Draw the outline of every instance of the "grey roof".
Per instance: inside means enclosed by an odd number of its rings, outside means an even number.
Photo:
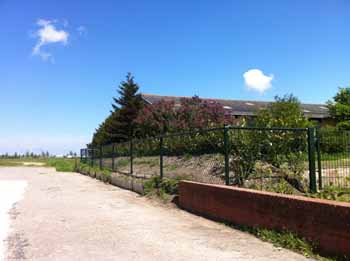
[[[209,98],[203,98],[199,97],[203,100],[216,102],[222,105],[225,109],[229,110],[232,115],[243,116],[250,116],[255,115],[258,110],[263,108],[267,108],[272,102],[262,101],[240,100],[221,99]],[[305,116],[309,118],[317,119],[330,118],[329,111],[326,104],[306,104],[302,103],[301,106]],[[144,101],[151,104],[159,102],[162,100],[169,101],[173,101],[177,104],[180,104],[180,100],[183,98],[190,98],[192,97],[178,96],[165,96],[149,94],[141,94]]]

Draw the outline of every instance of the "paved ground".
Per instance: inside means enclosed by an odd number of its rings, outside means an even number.
[[[131,192],[108,185],[79,174],[67,173],[57,173],[52,169],[40,167],[27,168],[23,167],[14,167],[10,168],[2,167],[0,171],[0,180],[27,180],[26,192],[23,199],[16,203],[10,213],[12,231],[8,234],[6,260],[158,260],[307,260],[304,257],[286,250],[278,249],[247,234],[174,208],[160,206]]]

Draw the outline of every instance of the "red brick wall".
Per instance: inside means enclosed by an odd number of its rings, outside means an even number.
[[[298,196],[292,196],[279,194],[225,186],[204,184],[192,182],[182,181],[179,186],[179,203],[181,207],[192,212],[206,216],[217,220],[228,221],[238,225],[244,225],[252,227],[259,227],[271,229],[292,231],[308,239],[318,243],[320,251],[327,254],[350,254],[350,203],[344,203],[318,199],[314,199]]]

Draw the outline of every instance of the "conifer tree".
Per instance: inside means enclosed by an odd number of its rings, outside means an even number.
[[[126,81],[121,82],[118,92],[119,94],[119,98],[113,98],[114,103],[112,105],[113,110],[111,116],[112,118],[110,123],[107,127],[107,132],[111,134],[112,140],[114,142],[118,141],[127,140],[133,137],[137,125],[136,120],[139,112],[143,106],[143,101],[141,96],[138,92],[139,88],[138,84],[134,81],[134,77],[129,72],[126,77]]]
[[[104,121],[96,130],[93,136],[92,143],[91,145],[94,146],[106,144],[113,142],[118,142],[128,140],[134,136],[137,123],[136,124],[136,119],[139,113],[143,106],[143,101],[141,96],[138,92],[139,88],[138,84],[134,81],[134,77],[129,72],[126,77],[126,80],[120,83],[118,91],[119,97],[117,98],[113,97],[112,109],[111,113]]]

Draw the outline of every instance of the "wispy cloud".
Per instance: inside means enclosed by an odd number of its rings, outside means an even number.
[[[87,34],[87,30],[85,26],[80,26],[76,29],[78,33],[78,34],[82,36]]]
[[[259,92],[262,93],[269,89],[272,85],[271,83],[274,78],[274,75],[265,75],[261,70],[257,69],[251,69],[244,73],[243,75],[244,81],[245,79],[245,84],[248,88]]]
[[[42,47],[49,44],[60,43],[67,46],[69,35],[68,31],[56,29],[55,22],[57,21],[53,20],[49,20],[39,19],[37,22],[37,26],[39,26],[39,28],[33,35],[37,38],[37,42],[33,49],[32,54],[40,56],[44,61],[48,60],[53,61],[53,57],[51,53],[42,50]],[[68,26],[68,22],[66,22],[67,24]]]
[[[67,19],[63,19],[63,25],[64,27],[68,27],[69,25],[69,23]]]

